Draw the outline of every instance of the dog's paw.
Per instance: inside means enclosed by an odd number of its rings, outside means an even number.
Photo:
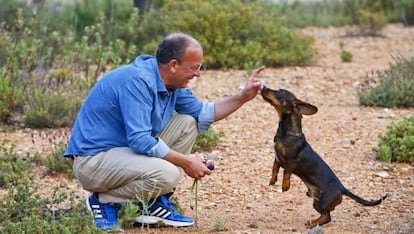
[[[308,220],[305,224],[306,228],[311,229],[315,227],[317,225],[313,223],[312,220]]]
[[[282,185],[282,191],[285,192],[289,190],[290,189],[290,185]]]
[[[324,231],[322,227],[318,225],[314,226],[316,227],[311,228],[308,230],[308,234],[323,234],[324,232]]]

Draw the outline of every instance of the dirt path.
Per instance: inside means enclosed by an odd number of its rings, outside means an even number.
[[[378,145],[378,134],[384,133],[388,124],[405,116],[414,115],[414,109],[396,109],[359,107],[356,88],[366,76],[377,70],[384,70],[394,61],[393,57],[400,56],[409,57],[414,56],[414,28],[406,28],[400,25],[390,25],[383,30],[384,37],[368,38],[364,37],[345,37],[348,28],[306,28],[303,33],[314,36],[319,55],[316,64],[310,67],[294,67],[265,70],[261,76],[268,87],[289,89],[299,98],[318,106],[319,111],[316,115],[303,117],[303,127],[307,138],[314,149],[318,152],[337,174],[347,188],[367,199],[378,199],[388,192],[389,198],[382,204],[375,207],[364,207],[347,198],[332,213],[332,222],[324,226],[324,233],[414,233],[414,169],[412,165],[402,164],[386,165],[376,160],[372,148]],[[272,147],[272,142],[278,118],[273,108],[259,97],[244,106],[232,116],[215,124],[213,129],[225,132],[225,137],[219,148],[213,152],[218,154],[214,173],[203,180],[199,187],[198,200],[198,227],[182,229],[167,228],[147,229],[136,228],[126,230],[127,233],[207,233],[219,228],[225,228],[220,233],[308,233],[303,223],[317,215],[312,206],[312,200],[305,195],[306,188],[297,177],[293,177],[290,191],[282,193],[280,180],[273,186],[268,185],[274,153]],[[195,93],[204,100],[216,100],[236,92],[242,88],[248,76],[246,71],[205,71],[200,79],[191,84]],[[17,149],[21,151],[41,152],[47,150],[52,143],[66,138],[68,129],[45,131],[20,130],[15,132],[0,132],[0,138],[16,139]],[[194,213],[189,207],[194,200],[190,191],[193,180],[185,176],[176,193],[180,204],[188,215],[192,217]],[[80,188],[76,180],[72,181],[60,178],[39,177],[39,184],[60,184],[63,189],[76,190],[82,199],[88,194]],[[341,63],[339,41],[344,41],[346,50],[351,51],[354,57],[352,63]]]

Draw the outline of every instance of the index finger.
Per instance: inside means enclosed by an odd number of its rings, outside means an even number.
[[[254,77],[259,74],[259,73],[265,69],[265,66],[262,66],[253,71],[252,76],[253,77]]]

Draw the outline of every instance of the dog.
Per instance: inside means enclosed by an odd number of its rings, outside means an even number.
[[[277,180],[277,175],[281,166],[283,169],[282,192],[290,190],[290,180],[291,174],[298,176],[305,184],[308,190],[306,195],[313,198],[313,207],[321,216],[309,221],[305,224],[307,228],[312,228],[318,225],[321,226],[331,221],[331,217],[330,212],[334,210],[337,205],[341,203],[343,194],[347,196],[359,203],[366,206],[374,206],[379,204],[388,196],[386,195],[375,201],[368,201],[356,195],[343,186],[339,179],[323,159],[315,152],[307,141],[302,131],[302,115],[312,115],[319,111],[317,107],[313,105],[297,99],[294,94],[289,91],[284,89],[274,90],[264,86],[261,92],[263,99],[275,108],[279,116],[279,122],[277,131],[274,140],[275,158],[273,166],[271,179],[269,184],[274,185]]]

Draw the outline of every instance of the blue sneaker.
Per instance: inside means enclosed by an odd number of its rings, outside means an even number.
[[[99,202],[98,195],[97,193],[93,193],[86,201],[86,205],[88,209],[92,214],[95,223],[98,228],[107,229],[105,230],[110,231],[115,230],[122,231],[122,227],[117,218],[117,214],[121,207],[121,205],[119,204],[107,203],[109,204],[103,204]]]
[[[192,218],[184,216],[180,214],[175,210],[176,204],[168,200],[167,196],[164,195],[159,197],[154,201],[148,203],[151,205],[147,210],[141,209],[141,215],[135,219],[135,222],[143,224],[152,224],[163,223],[163,224],[177,227],[181,227],[190,226],[194,224],[194,220]]]

